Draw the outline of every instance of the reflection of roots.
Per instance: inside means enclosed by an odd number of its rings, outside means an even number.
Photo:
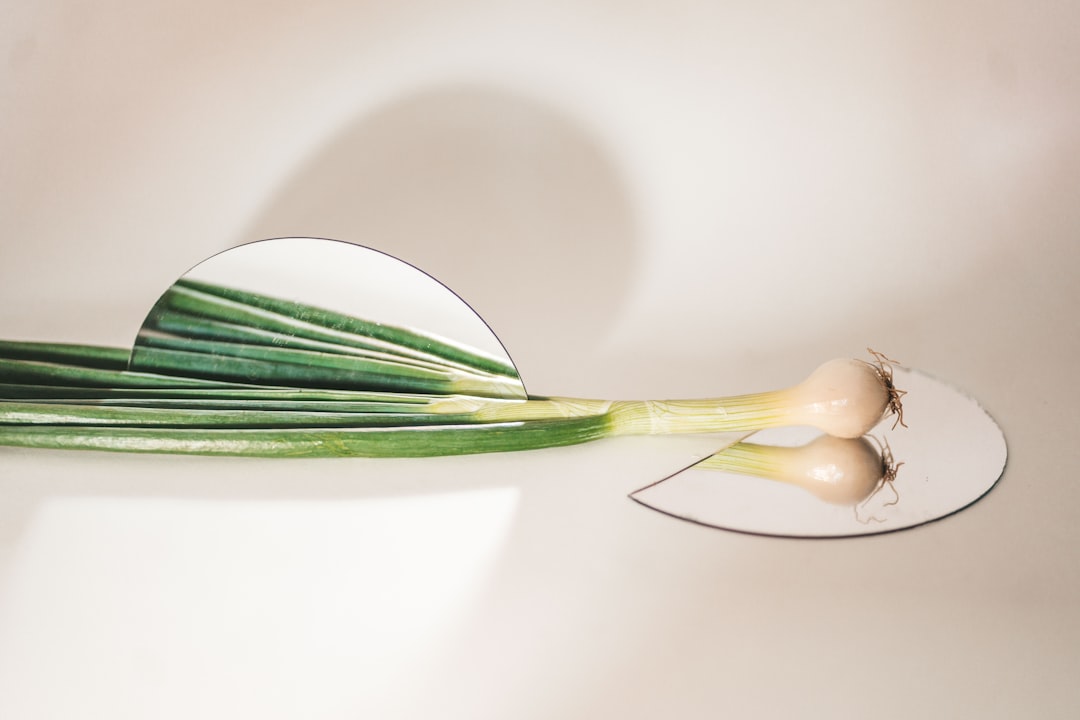
[[[906,428],[903,418],[903,411],[902,398],[907,392],[897,389],[894,384],[893,367],[898,366],[898,362],[875,350],[866,348],[874,359],[873,366],[878,376],[886,388],[889,395],[888,410],[897,417],[892,429],[899,425]]]
[[[874,436],[870,436],[878,445],[882,459],[883,467],[883,475],[880,485],[888,483],[891,487],[895,480],[899,469],[905,462],[895,462],[893,454],[889,445],[886,439],[879,439]],[[895,494],[895,487],[893,489]]]
[[[865,517],[861,516],[861,512],[866,512],[871,502],[887,487],[889,492],[893,494],[893,499],[880,505],[881,509],[897,505],[900,500],[900,495],[895,486],[895,482],[899,469],[905,462],[895,462],[893,454],[887,440],[870,435],[869,437],[877,444],[882,461],[882,475],[875,488],[862,502],[855,505],[853,509],[856,520],[862,524],[867,525],[871,522],[885,522],[886,518],[879,518],[871,513]]]

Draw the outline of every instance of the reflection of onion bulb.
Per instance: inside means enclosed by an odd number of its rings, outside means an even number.
[[[884,458],[878,448],[865,437],[849,439],[823,435],[800,447],[773,446],[751,443],[737,443],[701,462],[697,467],[720,470],[762,477],[795,485],[832,504],[855,505],[870,497],[883,483],[891,481],[895,473],[887,450]]]

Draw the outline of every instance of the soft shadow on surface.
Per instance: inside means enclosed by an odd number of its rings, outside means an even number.
[[[640,251],[633,206],[620,171],[598,137],[560,111],[535,100],[492,87],[444,86],[405,96],[351,122],[285,180],[238,242],[270,237],[319,236],[359,243],[399,257],[439,279],[478,311],[505,344],[531,391],[569,393],[573,388],[533,388],[529,377],[574,381],[569,355],[556,349],[594,341],[608,330],[631,288]],[[603,292],[596,292],[597,278],[603,278]]]

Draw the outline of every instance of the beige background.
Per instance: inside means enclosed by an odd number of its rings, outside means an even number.
[[[967,388],[1000,421],[1010,445],[1009,468],[997,489],[968,512],[912,532],[845,542],[795,542],[708,531],[647,512],[622,496],[658,471],[625,444],[507,465],[503,459],[358,471],[354,464],[244,464],[0,451],[0,717],[131,717],[718,717],[1074,716],[1079,708],[1080,580],[1076,443],[1080,202],[1080,11],[1071,3],[756,3],[466,2],[132,3],[37,2],[7,8],[0,46],[0,337],[128,344],[157,295],[194,262],[240,242],[282,235],[328,236],[369,245],[423,267],[472,303],[505,343],[532,392],[622,397],[711,395],[790,384],[822,360],[872,346]]]

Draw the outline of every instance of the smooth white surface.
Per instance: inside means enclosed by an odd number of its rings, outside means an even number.
[[[0,705],[5,717],[56,717],[111,712],[124,716],[186,717],[230,711],[259,717],[335,716],[363,709],[376,713],[395,696],[408,696],[417,663],[441,651],[474,603],[513,521],[517,492],[511,487],[414,498],[303,500],[284,502],[247,497],[228,502],[198,498],[71,497],[44,501],[26,525],[16,562],[11,566],[0,624]],[[49,679],[63,681],[64,692],[51,691]],[[342,553],[351,550],[355,560],[343,566]]]
[[[149,306],[179,274],[215,251],[267,236],[312,235],[355,240],[402,257],[441,279],[481,312],[507,346],[531,392],[608,397],[710,396],[790,385],[823,360],[872,347],[965,388],[997,418],[1010,442],[1010,464],[995,491],[967,512],[915,530],[853,541],[808,542],[751,537],[673,522],[622,497],[642,484],[601,458],[543,478],[516,466],[494,485],[520,492],[510,520],[493,520],[472,557],[458,560],[475,581],[444,608],[429,603],[430,643],[393,666],[409,689],[375,696],[303,627],[355,639],[371,622],[353,584],[356,617],[340,609],[314,620],[267,590],[295,586],[328,603],[317,567],[347,573],[380,556],[381,548],[299,544],[290,560],[259,552],[227,588],[264,605],[218,600],[225,557],[242,557],[244,511],[271,496],[292,508],[246,516],[256,535],[318,523],[322,499],[405,492],[354,473],[287,466],[276,480],[252,466],[222,475],[206,465],[131,459],[139,481],[115,477],[115,457],[86,455],[73,475],[59,459],[0,449],[0,608],[18,623],[4,627],[4,718],[69,717],[65,688],[82,688],[80,717],[258,716],[272,698],[281,714],[338,719],[375,706],[384,718],[1045,717],[1074,718],[1080,705],[1080,561],[1076,359],[1080,218],[1080,18],[1073,3],[790,3],[484,2],[132,3],[52,1],[12,6],[0,31],[0,337],[130,344]],[[156,498],[198,498],[149,537],[145,557],[93,555],[140,539],[140,510],[161,518]],[[15,599],[45,588],[58,623],[27,620]],[[409,496],[446,495],[473,482],[466,473],[437,485],[408,484]],[[84,547],[94,574],[52,573],[44,558],[78,559]],[[354,641],[363,668],[395,649]],[[196,536],[202,510],[216,546],[182,545]],[[111,532],[89,496],[103,496],[120,524]],[[176,644],[186,622],[206,644]],[[207,667],[249,674],[206,682]],[[109,613],[104,637],[86,600]],[[123,614],[156,622],[122,626]]]

